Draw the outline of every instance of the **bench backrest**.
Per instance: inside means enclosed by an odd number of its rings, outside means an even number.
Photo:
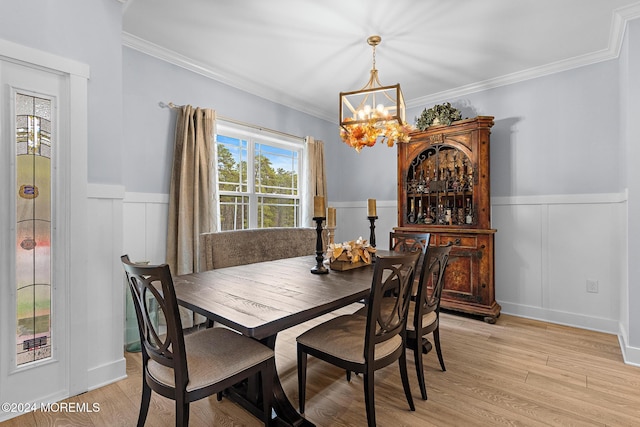
[[[204,271],[213,269],[293,257],[315,254],[317,233],[315,228],[266,228],[264,229],[253,229],[204,233],[200,235],[200,270]]]

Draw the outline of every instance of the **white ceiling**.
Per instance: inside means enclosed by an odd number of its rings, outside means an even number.
[[[378,33],[383,39],[376,51],[376,65],[382,85],[400,83],[408,106],[431,107],[435,101],[617,57],[626,21],[640,16],[640,2],[634,0],[268,0],[126,0],[123,9],[123,40],[125,45],[195,71],[235,87],[333,122],[338,118],[339,92],[359,89],[367,82],[372,64],[372,49],[366,42],[368,36]]]

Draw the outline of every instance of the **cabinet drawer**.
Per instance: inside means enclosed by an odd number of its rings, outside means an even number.
[[[441,234],[439,237],[439,246],[445,246],[450,243],[455,247],[474,249],[478,247],[477,236],[461,235],[449,235]]]

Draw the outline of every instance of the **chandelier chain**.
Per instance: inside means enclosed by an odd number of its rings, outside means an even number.
[[[373,68],[375,71],[376,67],[376,45],[373,45],[373,56],[372,54],[373,60]]]

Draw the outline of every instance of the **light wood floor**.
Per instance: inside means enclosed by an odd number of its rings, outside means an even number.
[[[424,357],[429,401],[421,401],[410,352],[409,369],[416,411],[410,412],[402,391],[397,363],[377,372],[376,380],[376,413],[379,426],[622,426],[640,426],[640,368],[624,365],[616,336],[504,315],[494,325],[451,314],[441,314],[441,338],[447,372],[441,372],[434,351]],[[141,386],[140,355],[126,353],[128,378],[67,400],[71,402],[98,403],[101,411],[92,413],[30,413],[2,423],[2,427],[29,426],[134,426],[137,419]],[[366,422],[361,375],[346,382],[344,372],[316,359],[309,358],[306,417],[318,426],[364,426]],[[215,397],[197,402],[191,406],[190,426],[259,426],[258,420],[228,400],[217,402]],[[278,339],[276,360],[283,385],[292,402],[297,402],[297,378],[295,358],[295,337],[312,324],[308,323],[283,332]],[[174,403],[153,394],[147,426],[174,426]]]

